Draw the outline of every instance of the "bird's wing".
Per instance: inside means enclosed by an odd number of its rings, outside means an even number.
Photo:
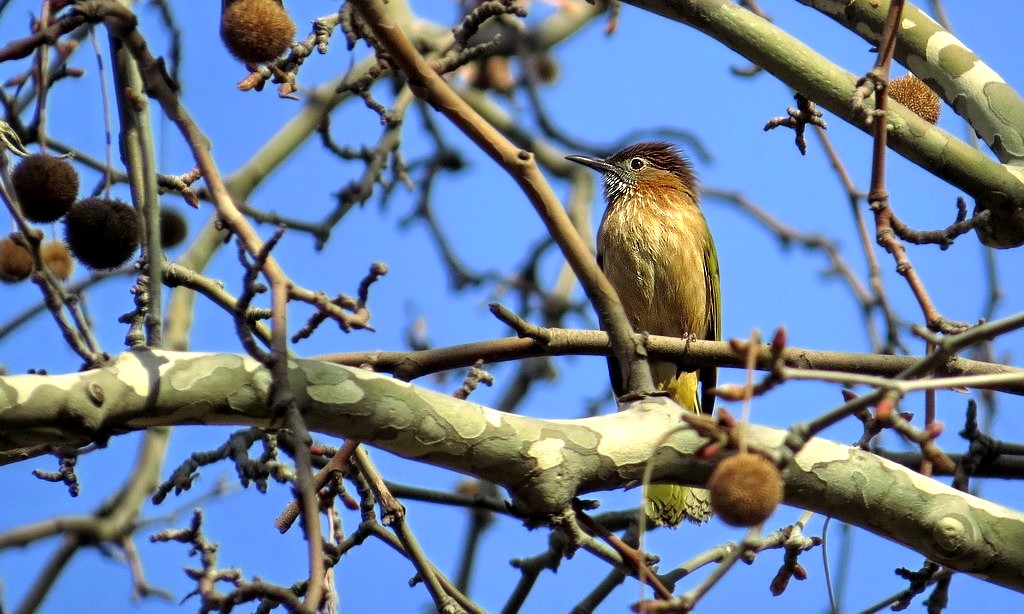
[[[719,263],[713,239],[709,232],[704,257],[704,271],[706,278],[706,282],[708,322],[704,339],[717,341],[721,339],[721,305],[720,286]],[[717,369],[713,367],[701,368],[700,375],[702,398],[702,412],[712,413],[714,405],[714,396],[708,392],[717,385]]]

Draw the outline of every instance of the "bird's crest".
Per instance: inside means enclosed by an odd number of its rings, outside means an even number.
[[[634,158],[641,158],[655,167],[672,173],[689,186],[696,186],[696,177],[691,164],[675,145],[664,141],[656,141],[652,142],[641,142],[626,147],[617,152],[607,159],[609,163],[630,169],[630,160]]]
[[[698,199],[697,178],[690,163],[671,142],[643,142],[628,146],[603,161],[607,166],[604,173],[605,197],[610,207],[626,199],[634,206],[642,206],[645,202],[656,203],[666,194],[674,190],[681,190],[688,198],[689,202],[696,204]]]

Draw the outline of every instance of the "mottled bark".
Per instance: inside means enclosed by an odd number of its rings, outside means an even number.
[[[293,390],[308,397],[307,423],[313,432],[356,439],[405,457],[488,479],[508,489],[517,512],[538,518],[564,509],[576,495],[637,485],[661,434],[678,421],[681,409],[666,398],[650,398],[616,414],[576,420],[543,420],[504,413],[363,370],[300,359],[288,365]],[[21,375],[0,378],[0,462],[9,463],[43,453],[51,445],[76,445],[147,427],[193,424],[275,425],[268,403],[270,373],[254,360],[238,355],[146,351],[124,353],[105,368],[64,375]],[[872,454],[818,438],[806,445],[784,471],[787,504],[824,513],[897,541],[942,564],[1017,590],[1024,590],[1024,514],[966,494]],[[703,485],[715,461],[696,459],[693,454],[703,442],[689,430],[672,437],[655,455],[654,480]],[[748,440],[765,448],[781,445],[785,431],[751,425]]]

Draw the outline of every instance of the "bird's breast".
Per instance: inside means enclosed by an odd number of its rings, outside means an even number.
[[[709,231],[700,210],[694,205],[674,210],[649,205],[634,199],[633,206],[609,207],[602,222],[598,238],[598,247],[604,272],[617,292],[635,329],[653,334],[681,337],[692,334],[702,339],[707,331],[707,266],[704,261],[709,237]]]

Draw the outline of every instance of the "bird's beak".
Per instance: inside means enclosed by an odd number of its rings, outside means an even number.
[[[565,157],[567,160],[586,166],[602,173],[613,172],[616,167],[602,159],[598,158],[580,155],[570,155]]]

